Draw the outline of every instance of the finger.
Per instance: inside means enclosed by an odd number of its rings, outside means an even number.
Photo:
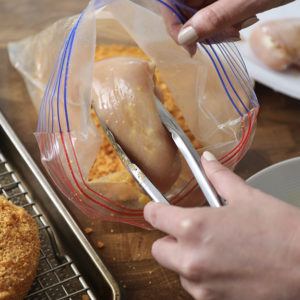
[[[215,35],[212,40],[210,38],[210,41],[217,43],[215,42],[233,41],[231,42],[239,41],[240,39],[240,35],[239,30],[234,27],[231,27],[227,28]]]
[[[203,153],[201,160],[205,171],[208,178],[216,190],[219,195],[226,200],[229,204],[237,201],[240,199],[245,199],[245,197],[249,197],[251,193],[251,189],[240,177],[235,174],[230,170],[217,161],[215,157],[211,153],[207,151]]]
[[[150,202],[145,206],[144,211],[144,217],[153,227],[173,236],[176,237],[180,236],[182,234],[182,230],[185,225],[185,221],[189,218],[189,211],[192,209],[178,207],[170,205],[166,205],[154,203],[155,202]]]
[[[182,27],[182,24],[176,15],[168,8],[164,6],[161,6],[160,9],[161,15],[162,15],[168,32],[171,37],[178,43],[178,35]],[[214,38],[214,42],[219,42],[227,40],[233,41],[237,41],[240,40],[239,31],[240,27],[241,29],[241,24],[237,24],[239,25],[236,27],[231,27],[226,29],[221,32],[219,32],[212,38]],[[190,44],[192,45],[184,45],[185,50],[193,57],[196,54],[197,48],[195,44]],[[166,2],[170,5],[173,5],[169,2]]]
[[[180,30],[182,26],[182,24],[178,17],[175,14],[175,13],[170,10],[171,9],[163,5],[160,5],[160,12],[162,16],[168,32],[171,37],[177,42],[177,37]],[[169,6],[173,7],[172,3],[169,2],[171,1],[166,1],[166,2]]]
[[[219,0],[201,9],[184,25],[182,30],[179,32],[178,39],[179,44],[183,45],[192,44],[199,40],[203,40],[212,37],[225,28],[230,27],[243,21],[254,15],[259,11],[263,11],[266,6],[265,1],[261,4],[257,4],[257,1],[253,0],[243,1],[245,0],[238,0],[234,1],[230,0]]]
[[[197,46],[196,44],[194,45],[184,45],[183,48],[188,52],[191,57],[192,57],[196,54],[197,50]]]
[[[282,6],[290,3],[296,1],[294,0],[280,0],[276,1],[279,2],[275,5],[278,6]]]
[[[258,16],[253,16],[239,23],[234,25],[233,27],[237,29],[237,30],[241,30],[249,27],[257,23],[260,20],[256,17]]]
[[[178,42],[177,38],[179,33],[179,32],[182,27],[182,24],[178,17],[168,8],[164,6],[160,6],[160,10],[161,14],[163,17],[166,28],[169,34],[173,39],[177,44]],[[183,48],[193,57],[197,50],[196,45],[187,45]],[[172,6],[172,5],[168,0],[167,3],[168,5]]]
[[[174,237],[168,236],[165,237],[160,239],[153,243],[152,248],[152,254],[155,259],[159,264],[168,269],[178,273],[180,268],[180,266],[179,247],[177,241]]]
[[[208,295],[208,291],[207,291],[202,287],[200,282],[197,282],[191,281],[181,276],[180,277],[180,281],[182,286],[194,299],[198,300],[202,300],[211,299],[211,295]]]

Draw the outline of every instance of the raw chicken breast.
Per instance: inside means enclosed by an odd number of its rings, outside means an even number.
[[[300,66],[300,18],[294,18],[292,19],[288,19],[276,20],[263,23],[255,28],[250,38],[250,44],[254,52],[266,65],[275,70],[284,70],[292,65],[296,65]]]
[[[112,131],[118,141],[132,161],[136,163],[162,192],[168,191],[178,177],[181,169],[180,159],[178,151],[169,134],[162,124],[156,109],[153,77],[154,75],[154,68],[147,62],[139,59],[127,57],[118,57],[100,61],[95,63],[93,87],[93,106],[96,111],[98,116],[105,122]]]

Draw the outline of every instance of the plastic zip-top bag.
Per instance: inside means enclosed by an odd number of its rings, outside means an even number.
[[[175,118],[191,140],[195,148],[201,153],[205,150],[213,152],[224,165],[233,168],[242,159],[251,144],[259,106],[245,65],[234,43],[214,43],[210,41],[198,43],[196,54],[192,57],[169,36],[165,25],[166,17],[177,18],[178,22],[184,21],[175,1],[149,0],[145,1],[115,0],[92,0],[80,15],[59,21],[37,35],[9,45],[9,53],[12,63],[23,75],[36,107],[40,107],[38,126],[35,134],[40,148],[42,162],[53,181],[66,197],[92,218],[124,222],[143,227],[148,227],[143,218],[142,208],[149,199],[125,169],[101,128],[98,117],[106,121],[126,151],[159,188],[171,203],[186,206],[204,205],[204,199],[190,171],[160,121],[155,106],[155,99],[159,99]]]

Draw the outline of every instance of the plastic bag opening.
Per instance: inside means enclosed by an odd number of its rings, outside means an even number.
[[[117,161],[111,168],[112,172],[100,177],[101,157],[110,157],[104,150],[111,151],[91,109],[92,91],[95,61],[123,55],[154,61],[157,69],[156,84],[162,93],[165,105],[182,125],[200,153],[206,150],[213,152],[222,163],[232,168],[240,161],[247,151],[251,143],[255,128],[258,106],[248,73],[241,57],[233,43],[199,44],[197,54],[192,58],[169,37],[162,14],[163,8],[173,14],[175,8],[168,2],[155,0],[151,1],[107,0],[109,1],[91,1],[87,8],[78,16],[60,21],[34,37],[9,45],[9,52],[12,63],[20,70],[28,84],[27,86],[37,106],[41,103],[36,137],[40,148],[42,161],[54,182],[69,200],[73,201],[80,209],[93,218],[124,222],[143,227],[148,226],[143,219],[142,208],[148,200],[137,185]],[[181,175],[166,195],[173,204],[186,206],[202,205],[204,200],[183,160]],[[37,61],[32,61],[35,51],[39,54],[46,48],[51,48],[53,55],[37,55]],[[27,58],[31,57],[31,64],[25,63]]]

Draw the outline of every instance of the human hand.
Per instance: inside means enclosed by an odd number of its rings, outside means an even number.
[[[189,49],[192,49],[191,45],[195,44],[196,41],[202,41],[209,38],[212,38],[219,41],[221,40],[228,39],[234,40],[239,39],[239,30],[254,24],[254,23],[258,21],[256,14],[270,9],[279,6],[292,2],[294,0],[207,0],[168,0],[169,5],[177,5],[189,20],[182,26],[181,22],[167,9],[163,14],[169,32],[173,39],[181,45],[189,46]],[[186,5],[191,8],[197,13],[192,14],[190,9],[185,9]]]
[[[203,300],[291,300],[300,299],[300,210],[247,185],[242,179],[216,161],[212,155],[206,153],[202,158],[202,162],[207,175],[221,197],[227,201],[228,205],[220,208],[183,208],[152,203],[147,204],[144,210],[145,219],[154,227],[170,235],[156,241],[152,247],[152,253],[154,257],[161,265],[178,273],[183,287],[196,299]]]

